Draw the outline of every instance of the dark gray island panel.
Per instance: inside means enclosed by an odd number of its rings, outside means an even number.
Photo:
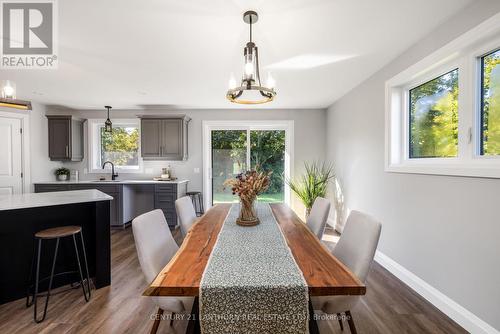
[[[94,189],[101,191],[106,194],[112,197],[110,212],[110,225],[112,226],[123,227],[122,216],[122,206],[123,204],[121,199],[122,195],[122,187],[119,185],[113,185],[91,184],[85,183],[87,184],[35,184],[35,193],[39,193],[57,191],[82,190]]]
[[[64,193],[63,201],[57,202],[57,193],[48,193],[49,199],[44,203],[43,194],[25,194],[29,199],[16,202],[8,200],[18,195],[0,196],[0,265],[3,269],[0,278],[0,304],[25,297],[28,279],[35,241],[34,234],[39,231],[48,228],[73,225],[81,226],[84,238],[90,275],[97,289],[111,284],[110,228],[109,224],[110,210],[110,198],[104,194],[89,189],[89,191]],[[75,269],[75,257],[72,240],[68,239],[60,241],[58,256],[56,264],[56,272],[70,271]],[[55,244],[48,241],[42,244],[41,271],[41,276],[48,276]],[[79,277],[67,275],[54,280],[53,286],[56,287],[79,281]],[[99,199],[95,199],[97,193]]]

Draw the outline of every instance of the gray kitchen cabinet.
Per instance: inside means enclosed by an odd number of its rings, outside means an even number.
[[[166,118],[155,118],[145,117],[141,119],[141,154],[144,160],[186,160],[188,157],[188,125],[190,118],[186,116],[177,116]]]
[[[175,200],[184,196],[186,196],[187,187],[187,183],[171,183],[167,184],[155,184],[155,203],[154,205],[155,209],[161,209],[163,212],[167,221],[168,225],[172,228],[176,226],[178,222],[177,214],[175,207]]]
[[[164,185],[155,185],[155,203],[154,205],[155,209],[161,209],[163,212],[169,226],[177,226],[177,216],[175,206],[175,201],[177,198],[177,184],[166,184]]]
[[[141,154],[144,159],[151,158],[155,158],[160,157],[161,153],[161,142],[162,124],[161,120],[157,119],[142,119],[141,122]]]
[[[48,115],[48,124],[49,158],[54,161],[82,161],[84,149],[83,146],[83,120],[77,119],[70,116],[52,115]]]

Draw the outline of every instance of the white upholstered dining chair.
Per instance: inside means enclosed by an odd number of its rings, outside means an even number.
[[[157,209],[138,216],[132,221],[132,226],[135,243],[139,260],[143,273],[148,284],[152,282],[178,250],[178,246],[172,235],[162,210]],[[172,313],[173,320],[173,314],[184,312],[192,299],[187,297],[151,297],[158,308],[157,314],[151,333],[155,333],[159,325],[161,316],[164,311]]]
[[[381,224],[371,217],[358,211],[352,211],[349,216],[342,234],[337,244],[331,253],[351,270],[358,278],[360,281],[365,282],[376,251],[381,231]],[[345,313],[351,333],[355,334],[356,330],[350,310],[354,307],[359,300],[361,296],[324,296],[320,297],[312,297],[312,303],[315,310],[320,310],[328,314],[336,314],[342,330],[343,328],[341,314]]]
[[[196,212],[191,199],[188,195],[180,198],[175,201],[175,205],[176,211],[180,221],[180,226],[182,237],[185,237],[190,228],[197,219]]]
[[[321,240],[323,235],[324,230],[327,222],[331,205],[329,200],[321,197],[317,197],[314,202],[309,215],[306,220],[306,223],[310,230]]]

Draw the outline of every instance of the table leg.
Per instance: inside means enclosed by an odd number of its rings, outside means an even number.
[[[199,298],[195,296],[191,312],[191,316],[188,325],[186,332],[186,334],[199,334],[201,333],[199,315]]]
[[[311,300],[309,300],[309,334],[319,334],[319,329],[316,321],[314,315],[314,311]]]

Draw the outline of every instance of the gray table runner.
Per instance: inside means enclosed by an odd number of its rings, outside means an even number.
[[[269,205],[261,203],[258,206],[258,216],[262,223],[253,227],[241,227],[235,223],[240,207],[236,204],[232,206],[221,230],[204,272],[200,286],[200,321],[202,334],[225,333],[237,334],[250,333],[272,334],[285,333],[308,333],[308,288],[301,271],[297,265]]]

